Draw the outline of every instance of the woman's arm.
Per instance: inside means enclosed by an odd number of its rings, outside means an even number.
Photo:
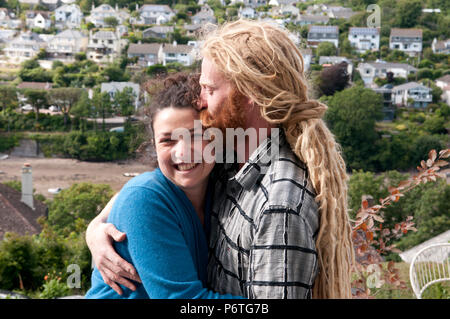
[[[134,291],[136,287],[128,278],[140,283],[140,279],[134,267],[120,256],[115,250],[113,246],[113,241],[121,242],[126,239],[126,234],[118,231],[113,224],[106,222],[118,194],[116,194],[108,203],[102,211],[90,223],[86,231],[86,241],[92,255],[93,260],[103,279],[106,283],[120,295],[122,295],[122,290],[118,284],[120,284]]]
[[[153,299],[195,299],[199,298],[206,299],[219,299],[242,298],[229,295],[221,295],[206,289],[200,279],[190,247],[188,236],[182,232],[187,230],[181,226],[185,221],[167,204],[168,200],[162,196],[158,196],[153,193],[137,187],[131,187],[122,191],[114,206],[113,212],[110,219],[119,229],[127,233],[127,242],[117,243],[119,252],[125,252],[129,261],[135,265],[148,296]]]

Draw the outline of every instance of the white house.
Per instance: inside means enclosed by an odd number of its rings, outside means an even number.
[[[9,11],[5,8],[0,8],[0,27],[7,29],[13,29],[20,28],[22,24],[22,22],[20,19],[16,18],[14,13]]]
[[[320,15],[303,15],[299,14],[294,22],[295,24],[303,26],[304,25],[306,25],[327,24],[328,23],[330,18],[328,16]]]
[[[65,4],[55,9],[55,26],[58,28],[80,28],[83,18],[83,14],[80,8],[77,4]]]
[[[139,24],[154,24],[160,25],[169,22],[175,16],[175,12],[167,5],[146,4],[139,8],[136,6],[140,14],[140,18],[143,19]]]
[[[138,63],[145,66],[149,66],[161,63],[158,57],[162,56],[162,44],[158,43],[143,43],[145,44],[137,43],[138,44],[131,43],[128,48],[127,54],[128,58],[138,57]]]
[[[397,105],[401,105],[408,106],[416,108],[425,108],[428,104],[432,102],[432,95],[431,93],[432,89],[425,86],[416,82],[409,82],[404,84],[399,85],[392,88],[392,93],[393,103]],[[414,101],[409,102],[410,98]]]
[[[290,15],[293,19],[294,17],[296,18],[298,17],[300,13],[300,9],[293,5],[289,4],[282,4],[280,5],[275,7],[271,9],[272,14],[281,15],[285,16]]]
[[[210,6],[206,4],[202,6],[200,11],[191,18],[192,24],[197,24],[216,23],[216,19],[214,15],[214,11],[209,7]]]
[[[439,41],[435,38],[434,38],[431,46],[432,48],[433,53],[438,54],[450,54],[450,39]]]
[[[411,56],[419,54],[422,50],[422,29],[408,29],[392,28],[390,35],[390,41],[389,48],[392,50],[399,50],[404,52]]]
[[[113,62],[120,54],[127,42],[125,39],[121,39],[120,33],[117,30],[116,32],[110,31],[99,31],[94,34],[91,29],[89,39],[87,54],[88,59],[90,59],[98,63],[104,63]]]
[[[354,27],[350,27],[349,32],[348,39],[353,47],[359,52],[372,51],[378,51],[379,49],[380,37],[380,33],[378,28]]]
[[[61,32],[56,35],[50,40],[48,44],[47,51],[49,53],[50,57],[65,60],[73,60],[77,53],[86,51],[88,45],[89,39],[86,35],[77,30],[68,29]]]
[[[371,85],[375,78],[386,78],[388,72],[392,72],[394,77],[399,77],[407,79],[409,74],[415,74],[417,71],[417,69],[410,65],[402,63],[378,62],[368,62],[366,63],[360,63],[357,68],[360,74],[362,79],[367,86]]]
[[[195,59],[196,54],[196,50],[194,46],[178,44],[174,41],[173,45],[164,43],[162,46],[161,57],[162,64],[165,65],[168,63],[178,62],[185,66],[192,65]]]
[[[240,7],[238,12],[238,16],[239,18],[248,19],[255,19],[256,15],[256,12],[254,8],[250,7],[244,7],[246,8]]]
[[[15,30],[7,29],[0,29],[0,48],[2,48],[8,43],[12,40],[13,40],[17,33],[19,33]]]
[[[117,92],[121,92],[126,88],[130,88],[133,90],[134,98],[135,110],[137,110],[140,105],[140,88],[139,84],[131,82],[109,82],[107,83],[105,82],[101,84],[101,91],[102,93],[107,92],[111,97],[112,100]]]
[[[354,12],[351,8],[348,8],[340,6],[329,6],[326,11],[326,15],[330,17],[330,18],[339,19],[349,19],[354,15],[358,12]]]
[[[51,12],[49,11],[36,11],[28,10],[25,12],[26,20],[26,24],[28,28],[37,28],[46,29],[50,28],[51,24],[52,24],[51,17]]]
[[[314,47],[318,46],[320,42],[330,42],[334,44],[336,48],[338,48],[339,38],[339,28],[336,26],[328,26],[310,25],[307,38],[308,46]]]
[[[7,58],[9,58],[10,62],[16,63],[20,63],[24,61],[32,58],[38,54],[41,49],[47,47],[47,43],[37,34],[30,31],[21,33],[10,42],[7,45],[4,49],[5,54]]]
[[[170,34],[174,32],[174,27],[172,26],[154,26],[144,30],[142,33],[142,37],[145,39],[146,38],[154,38],[165,39],[169,38]]]
[[[105,27],[106,25],[104,21],[105,18],[113,17],[117,19],[119,25],[124,23],[131,16],[125,11],[119,9],[117,3],[114,9],[110,4],[102,4],[97,7],[96,8],[93,3],[90,15],[85,18],[86,22],[92,23],[97,27]]]

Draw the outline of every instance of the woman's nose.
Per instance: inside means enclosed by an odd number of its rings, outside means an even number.
[[[185,163],[190,163],[191,159],[190,152],[190,145],[188,145],[189,141],[187,141],[187,142],[182,139],[180,139],[173,148],[172,151],[172,158],[173,162],[178,163],[182,162]]]

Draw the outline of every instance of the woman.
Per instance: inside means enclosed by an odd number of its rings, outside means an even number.
[[[129,181],[118,194],[108,218],[108,222],[112,223],[121,231],[127,234],[127,240],[115,244],[116,251],[135,267],[142,282],[136,284],[136,291],[122,286],[124,294],[120,295],[104,281],[99,271],[95,268],[92,275],[92,286],[85,298],[97,299],[104,298],[146,298],[159,299],[180,298],[184,299],[197,298],[217,299],[222,298],[241,298],[228,295],[221,295],[206,289],[207,241],[204,228],[208,229],[208,184],[209,176],[214,167],[214,163],[193,161],[195,154],[202,151],[207,142],[196,143],[182,135],[174,134],[179,129],[194,131],[194,121],[200,118],[194,107],[200,92],[197,75],[179,75],[165,80],[163,90],[156,96],[150,117],[159,169],[141,174]]]

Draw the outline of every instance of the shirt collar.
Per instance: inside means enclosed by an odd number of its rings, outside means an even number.
[[[241,186],[245,189],[249,189],[254,186],[255,183],[265,175],[270,165],[275,159],[277,152],[272,151],[273,147],[279,148],[285,141],[284,134],[282,129],[279,129],[272,132],[271,136],[265,139],[251,155],[247,161],[231,180],[235,180]]]

